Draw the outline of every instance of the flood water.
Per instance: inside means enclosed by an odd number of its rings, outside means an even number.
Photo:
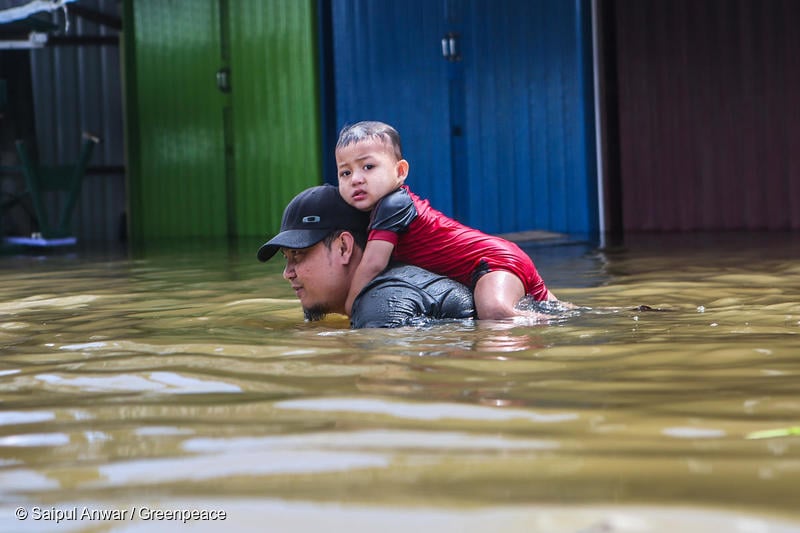
[[[568,245],[527,247],[553,292],[579,307],[546,323],[460,322],[394,330],[350,330],[343,316],[307,324],[277,261],[257,263],[256,242],[171,244],[134,251],[3,252],[0,263],[0,531],[501,531],[598,533],[612,531],[800,531],[800,235],[779,234],[630,237],[616,246]]]

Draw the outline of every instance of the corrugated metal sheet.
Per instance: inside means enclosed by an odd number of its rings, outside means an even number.
[[[333,17],[338,124],[366,119],[384,120],[396,126],[403,137],[404,151],[411,168],[407,183],[440,210],[484,231],[501,233],[536,229],[585,234],[597,231],[596,191],[591,77],[585,77],[591,35],[583,17],[588,15],[588,2],[553,0],[467,0],[362,2],[358,0],[335,0]],[[447,34],[456,34],[461,57],[455,62],[443,58],[441,39]]]
[[[70,164],[76,160],[80,150],[81,132],[88,131],[100,137],[103,141],[95,150],[90,165],[121,168],[124,164],[123,116],[120,77],[120,58],[118,45],[51,45],[31,52],[32,79],[36,125],[37,147],[41,164]],[[82,240],[112,241],[119,238],[122,216],[125,210],[125,176],[119,172],[102,174],[90,173],[86,177],[73,219],[75,235]],[[116,35],[117,31],[70,15],[70,27],[67,35],[83,36]],[[117,0],[81,0],[83,5],[106,13],[117,14]],[[55,212],[60,206],[60,197],[48,197],[50,209]],[[51,17],[63,26],[64,20],[61,12],[55,12]]]
[[[258,236],[277,231],[285,204],[301,189],[321,182],[314,12],[312,0],[206,0],[195,2],[162,2],[138,0],[132,4],[135,36],[134,88],[136,108],[130,118],[137,123],[134,132],[137,169],[131,183],[132,225],[138,238],[185,235],[206,236],[219,235]],[[224,94],[216,85],[217,72],[229,68],[230,92]]]
[[[659,1],[619,0],[615,3],[616,43],[619,95],[619,147],[624,230],[679,230],[800,229],[800,105],[800,66],[797,59],[800,48],[800,3],[793,0],[679,0]]]
[[[471,35],[465,41],[467,155],[469,174],[468,210],[480,226],[496,232],[509,232],[536,228],[567,233],[585,234],[597,231],[597,211],[593,123],[593,92],[591,78],[585,76],[591,61],[589,44],[591,35],[585,18],[590,16],[588,2],[555,0],[504,0],[500,2],[471,1]]]
[[[136,49],[129,51],[135,55],[129,99],[134,99],[135,113],[128,116],[136,123],[135,133],[130,140],[132,156],[137,158],[136,170],[130,175],[131,225],[132,237],[137,240],[159,237],[198,236],[223,236],[229,233],[223,118],[227,97],[217,89],[216,74],[221,65],[219,6],[217,0],[198,0],[190,2],[133,1],[132,27]]]
[[[230,52],[232,83],[233,129],[235,161],[235,217],[237,234],[261,236],[277,232],[284,207],[295,194],[308,187],[322,182],[318,95],[316,72],[316,31],[313,0],[231,0],[229,4],[230,16]]]
[[[332,0],[332,17],[336,103],[336,128],[363,120],[379,120],[393,125],[402,135],[404,154],[411,164],[407,184],[421,196],[429,199],[435,207],[451,215],[455,212],[452,183],[450,94],[446,61],[442,57],[441,40],[446,31],[444,2],[425,0],[397,0],[374,2],[359,0]],[[324,169],[329,181],[336,182],[336,171],[334,167]]]

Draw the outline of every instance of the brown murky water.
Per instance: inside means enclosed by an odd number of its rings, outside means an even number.
[[[580,306],[577,312],[555,316],[549,324],[499,322],[442,324],[420,329],[350,331],[342,317],[306,325],[278,261],[262,265],[253,258],[258,243],[209,243],[140,251],[133,254],[99,253],[2,254],[0,264],[0,531],[524,531],[528,532],[679,531],[800,532],[800,235],[729,235],[636,237],[601,252],[581,245],[529,248],[555,294]],[[664,311],[636,310],[642,304]]]

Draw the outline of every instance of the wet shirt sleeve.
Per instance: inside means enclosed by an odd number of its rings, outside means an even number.
[[[373,211],[370,226],[370,239],[386,240],[396,244],[398,234],[406,232],[411,224],[417,217],[418,213],[412,199],[405,188],[401,188],[384,197],[376,206]]]

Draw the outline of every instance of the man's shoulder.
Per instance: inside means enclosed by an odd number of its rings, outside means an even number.
[[[423,288],[425,284],[434,281],[453,281],[446,277],[429,271],[415,265],[398,263],[393,263],[380,274],[373,279],[373,282],[401,282],[409,285],[415,288]]]
[[[462,319],[474,317],[474,305],[471,291],[461,283],[412,265],[400,264],[393,264],[369,283],[362,291],[354,303],[351,322],[354,327],[395,327],[407,324],[416,319]]]

